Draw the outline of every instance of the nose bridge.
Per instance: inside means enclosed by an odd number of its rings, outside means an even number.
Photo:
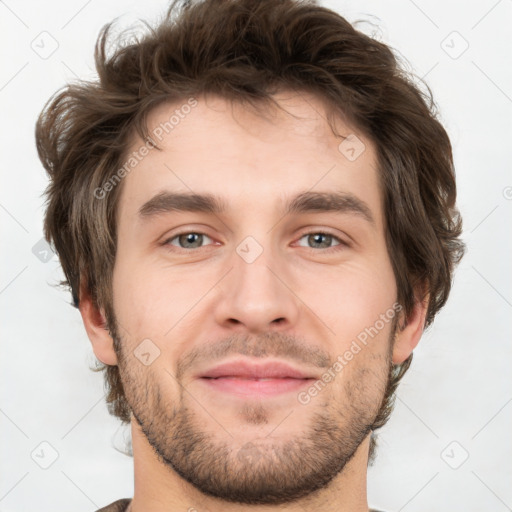
[[[278,250],[274,250],[270,241],[272,232],[257,237],[248,236],[241,241],[236,248],[232,258],[232,269],[228,274],[222,288],[223,290],[217,308],[217,321],[224,325],[234,325],[243,324],[247,330],[255,332],[286,327],[296,322],[298,311],[298,305],[295,296],[285,283],[287,281],[283,263],[280,259]]]

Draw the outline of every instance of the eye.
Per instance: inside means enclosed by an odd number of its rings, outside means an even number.
[[[163,245],[170,245],[184,249],[193,249],[200,248],[205,238],[211,241],[211,238],[206,235],[202,233],[194,232],[185,232],[176,235],[169,239],[165,241]],[[177,244],[172,242],[177,239]]]
[[[339,238],[329,233],[323,232],[311,232],[302,235],[299,240],[307,238],[306,244],[313,244],[314,247],[308,247],[314,249],[327,249],[326,253],[330,250],[339,250],[335,247],[340,246],[346,247],[349,245]],[[333,246],[331,246],[331,242],[335,241],[339,242]],[[305,245],[298,244],[303,247]]]
[[[310,249],[325,249],[325,252],[336,251],[349,246],[349,244],[333,234],[319,231],[320,232],[312,232],[303,234],[298,240],[306,239],[306,244],[312,244],[313,247],[306,246],[301,244],[298,246],[306,247]],[[206,239],[212,242],[212,240],[207,234],[192,231],[179,233],[166,240],[162,245],[176,247],[183,250],[198,249],[202,247]],[[332,242],[337,242],[333,246]],[[338,248],[338,246],[343,246]]]

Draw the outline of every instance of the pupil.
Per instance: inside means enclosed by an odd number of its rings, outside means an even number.
[[[196,233],[191,233],[184,235],[185,243],[188,244],[188,243],[192,244],[197,243],[197,239],[195,242],[194,239],[195,237],[199,237],[200,235]]]
[[[314,235],[313,236],[314,243],[319,244],[323,243],[321,241],[321,239],[324,237],[328,237],[330,236],[325,234],[319,233]]]

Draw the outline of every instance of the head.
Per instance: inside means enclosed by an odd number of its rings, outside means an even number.
[[[44,234],[58,254],[75,307],[79,308],[106,380],[109,411],[127,423],[134,417],[164,463],[203,491],[228,499],[257,503],[284,502],[327,485],[350,460],[360,444],[372,434],[368,461],[373,459],[376,446],[374,432],[388,422],[397,385],[411,364],[413,349],[449,296],[454,268],[464,253],[450,141],[437,117],[430,90],[421,88],[399,65],[390,48],[356,30],[341,16],[313,3],[292,1],[212,0],[191,5],[174,2],[162,23],[130,44],[109,50],[111,24],[103,28],[94,52],[99,80],[70,84],[47,103],[36,125],[37,149],[49,176]],[[290,407],[289,397],[222,404],[200,376],[208,367],[236,356],[285,359],[302,365],[313,380]],[[282,477],[271,490],[271,457],[278,456]],[[214,418],[193,399],[203,395],[220,410]],[[228,468],[240,468],[238,481],[229,477]],[[285,421],[277,415],[282,410],[293,411]],[[261,438],[265,424],[274,434]],[[189,197],[165,197],[164,191]]]

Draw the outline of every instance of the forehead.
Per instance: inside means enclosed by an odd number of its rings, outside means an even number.
[[[327,191],[346,192],[363,198],[371,207],[377,220],[380,216],[380,194],[377,176],[375,152],[372,142],[339,118],[336,118],[336,131],[348,139],[334,135],[327,121],[326,107],[316,96],[305,93],[282,92],[273,96],[285,111],[270,105],[262,105],[259,112],[247,105],[210,95],[160,105],[148,114],[147,123],[149,135],[163,151],[150,148],[123,180],[123,188],[118,210],[122,217],[133,217],[147,200],[164,191],[176,191],[212,195],[228,198],[228,205],[241,212],[252,205],[269,212],[282,209],[284,198],[308,191]],[[133,136],[126,158],[140,153],[144,143],[139,137]]]

